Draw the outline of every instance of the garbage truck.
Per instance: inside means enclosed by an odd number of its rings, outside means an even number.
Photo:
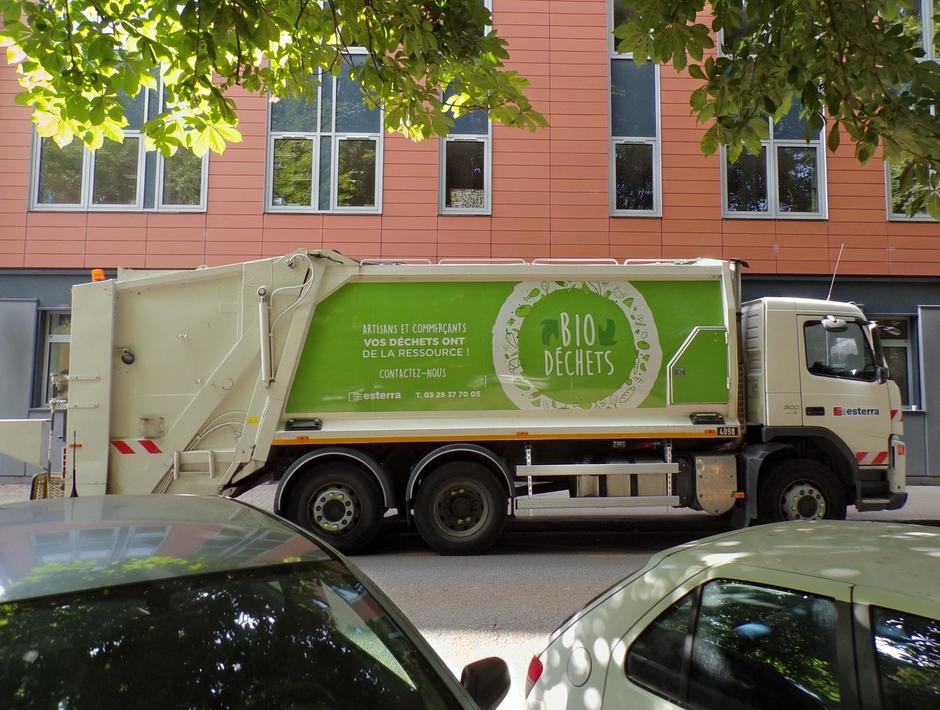
[[[69,370],[58,383],[68,396],[49,403],[54,416],[65,416],[62,470],[49,464],[33,483],[33,496],[144,493],[240,494],[261,483],[277,482],[274,510],[347,552],[359,551],[377,535],[384,518],[397,516],[442,554],[478,554],[496,541],[508,517],[530,510],[605,509],[613,514],[639,507],[688,508],[730,518],[737,526],[766,521],[845,517],[847,505],[860,510],[897,509],[906,501],[901,399],[882,358],[876,325],[853,303],[795,298],[767,298],[741,303],[739,262],[701,258],[682,260],[353,260],[330,250],[299,251],[289,255],[218,267],[162,272],[119,270],[117,277],[74,286]],[[42,421],[0,423],[0,451],[35,464],[49,458]]]

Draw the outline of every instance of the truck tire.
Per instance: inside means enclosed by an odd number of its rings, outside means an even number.
[[[415,523],[420,535],[429,547],[444,555],[482,553],[494,543],[502,531],[507,515],[507,498],[504,490],[490,470],[476,462],[457,461],[444,464],[430,473],[418,490],[415,503]]]
[[[380,491],[368,474],[352,464],[337,462],[319,466],[307,473],[291,492],[287,512],[290,519],[321,538],[344,554],[352,554],[361,550],[373,540],[381,524],[383,511]]]
[[[791,520],[844,519],[846,515],[846,500],[843,488],[836,475],[829,469],[818,462],[806,459],[795,459],[781,463],[762,476],[763,480],[760,486],[758,502],[758,518],[761,523]]]

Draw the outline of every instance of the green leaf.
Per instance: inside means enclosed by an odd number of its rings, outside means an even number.
[[[830,152],[836,152],[840,144],[840,123],[836,120],[829,129],[827,140],[827,146]]]

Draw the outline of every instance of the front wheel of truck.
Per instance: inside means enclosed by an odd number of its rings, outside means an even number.
[[[382,520],[382,501],[380,491],[369,475],[354,465],[343,463],[329,463],[309,471],[291,492],[288,513],[290,519],[321,538],[344,554],[350,554],[360,551],[374,539]]]
[[[818,462],[806,459],[793,459],[782,463],[767,472],[759,490],[758,509],[759,521],[763,523],[792,520],[840,519],[846,518],[846,499],[842,485],[833,471]]]
[[[495,542],[502,530],[507,516],[507,495],[490,470],[476,462],[454,461],[441,466],[430,473],[418,490],[414,507],[415,524],[423,540],[439,554],[477,554],[486,550]]]

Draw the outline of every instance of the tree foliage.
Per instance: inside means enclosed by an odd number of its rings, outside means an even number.
[[[367,60],[350,69],[372,105],[384,108],[385,128],[418,139],[446,133],[454,118],[471,107],[485,108],[494,122],[534,129],[546,122],[523,95],[527,80],[504,67],[507,43],[492,32],[483,32],[491,17],[482,0],[41,0],[0,0],[0,46],[7,47],[7,61],[16,65],[22,90],[16,101],[31,106],[38,133],[64,146],[75,136],[91,148],[101,147],[104,138],[122,141],[125,103],[145,87],[155,89],[162,76],[163,110],[142,126],[148,145],[170,154],[182,145],[201,155],[210,149],[222,153],[227,142],[240,141],[235,104],[227,92],[236,85],[253,93],[313,97],[323,71],[338,75],[353,46],[367,51]],[[441,102],[442,90],[451,88],[448,104]]]
[[[711,123],[700,144],[706,154],[714,153],[722,143],[728,146],[730,160],[736,160],[744,148],[755,154],[768,131],[767,115],[779,119],[799,100],[809,136],[826,127],[829,150],[838,149],[842,130],[854,141],[856,157],[864,164],[881,144],[885,157],[900,168],[897,183],[905,195],[904,205],[909,215],[925,209],[936,219],[940,219],[940,69],[937,59],[940,31],[922,28],[924,23],[936,28],[937,18],[920,17],[920,0],[736,0],[711,0],[711,25],[699,20],[706,8],[706,0],[616,0],[624,21],[615,31],[619,52],[632,52],[636,61],[670,62],[704,84],[691,95],[691,109],[701,123]],[[720,53],[709,52],[715,45],[709,34],[720,31],[726,39]],[[924,44],[932,35],[933,50],[925,53]],[[940,12],[940,3],[933,1],[934,12]]]

